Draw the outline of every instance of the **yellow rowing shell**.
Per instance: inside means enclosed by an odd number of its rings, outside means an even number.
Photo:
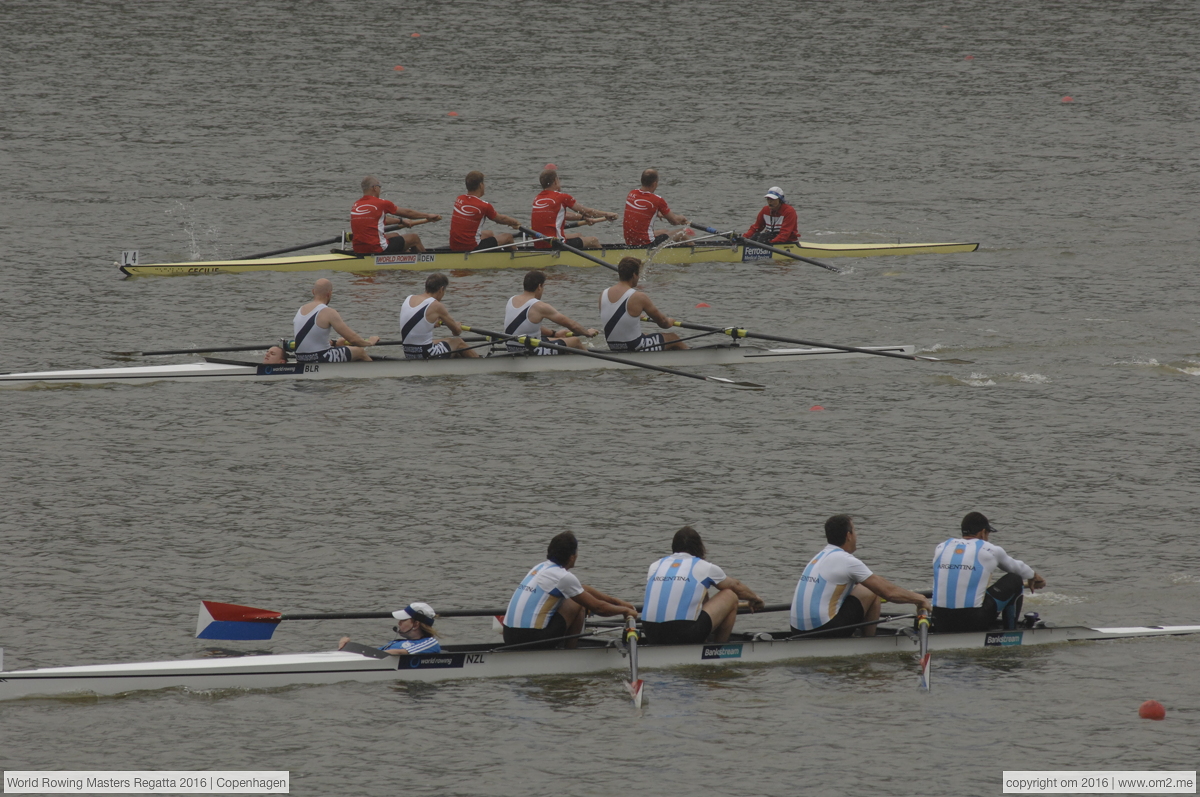
[[[178,276],[269,271],[285,272],[330,271],[361,273],[388,270],[424,271],[431,270],[524,268],[541,269],[557,266],[596,267],[595,263],[569,251],[524,249],[514,252],[499,251],[467,253],[433,250],[423,253],[364,256],[335,252],[324,254],[244,260],[202,261],[119,266],[126,276]],[[833,244],[800,243],[777,246],[801,256],[813,258],[856,257],[965,253],[976,251],[979,243]],[[654,253],[652,262],[668,264],[727,262],[795,261],[759,248],[736,245],[700,245],[667,247]],[[621,258],[631,256],[648,259],[647,248],[613,245],[587,252],[616,265]]]

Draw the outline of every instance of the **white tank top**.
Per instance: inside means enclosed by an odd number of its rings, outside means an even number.
[[[514,301],[517,297],[513,296],[506,305],[504,332],[509,335],[539,337],[541,333],[540,324],[530,321],[528,317],[530,309],[539,299],[533,298],[519,307],[514,307]]]
[[[427,307],[436,300],[431,296],[414,308],[410,306],[409,301],[414,295],[409,295],[403,302],[399,318],[402,335],[402,342],[407,345],[423,346],[432,344],[434,324],[425,317]]]
[[[608,300],[609,293],[607,289],[601,294],[600,317],[606,341],[615,341],[621,343],[629,343],[639,340],[642,335],[641,321],[639,317],[630,315],[627,311],[628,300],[636,293],[636,289],[630,288],[618,301],[612,302]]]
[[[296,349],[297,354],[322,352],[330,348],[330,327],[322,328],[315,322]],[[314,317],[328,306],[320,302],[309,314],[302,314],[303,306],[298,310],[294,318],[294,335],[297,336],[310,319]]]

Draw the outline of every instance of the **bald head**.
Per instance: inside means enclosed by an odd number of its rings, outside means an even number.
[[[648,189],[652,189],[658,182],[658,173],[656,169],[650,168],[643,171],[640,178],[642,187]]]
[[[331,280],[324,278],[316,280],[312,289],[312,294],[314,298],[328,302],[332,295],[333,286]]]
[[[373,175],[366,175],[361,182],[361,187],[364,195],[371,194],[373,190],[381,187],[379,178]]]

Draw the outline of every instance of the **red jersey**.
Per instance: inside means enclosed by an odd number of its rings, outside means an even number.
[[[479,197],[468,194],[458,196],[455,201],[450,226],[450,250],[464,252],[473,250],[480,243],[480,230],[484,218],[495,219],[497,213],[491,204]]]
[[[627,195],[623,219],[623,231],[625,243],[632,246],[650,246],[653,239],[653,225],[658,215],[670,213],[667,201],[656,194],[640,188],[636,188]]]
[[[388,243],[384,230],[385,226],[384,219],[386,214],[398,215],[399,211],[398,207],[390,201],[367,195],[353,203],[351,214],[351,227],[353,239],[353,251],[361,253],[379,253],[387,248]]]
[[[769,205],[764,207],[757,216],[754,224],[744,235],[749,238],[761,231],[766,230],[775,234],[765,242],[773,244],[798,242],[799,238],[797,215],[793,207],[786,203],[781,203],[778,209],[772,210]]]
[[[563,223],[567,209],[576,205],[576,201],[571,195],[547,189],[542,191],[536,196],[532,206],[530,227],[535,231],[549,236],[564,237]],[[534,247],[541,248],[550,248],[551,244],[540,240]]]

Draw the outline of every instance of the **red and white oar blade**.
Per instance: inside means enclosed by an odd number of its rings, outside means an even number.
[[[630,694],[636,708],[641,708],[643,697],[643,690],[644,682],[640,679],[633,682],[625,682],[625,685]]]
[[[198,619],[196,638],[203,639],[236,640],[269,640],[281,619],[281,613],[247,606],[209,601],[202,601]]]

